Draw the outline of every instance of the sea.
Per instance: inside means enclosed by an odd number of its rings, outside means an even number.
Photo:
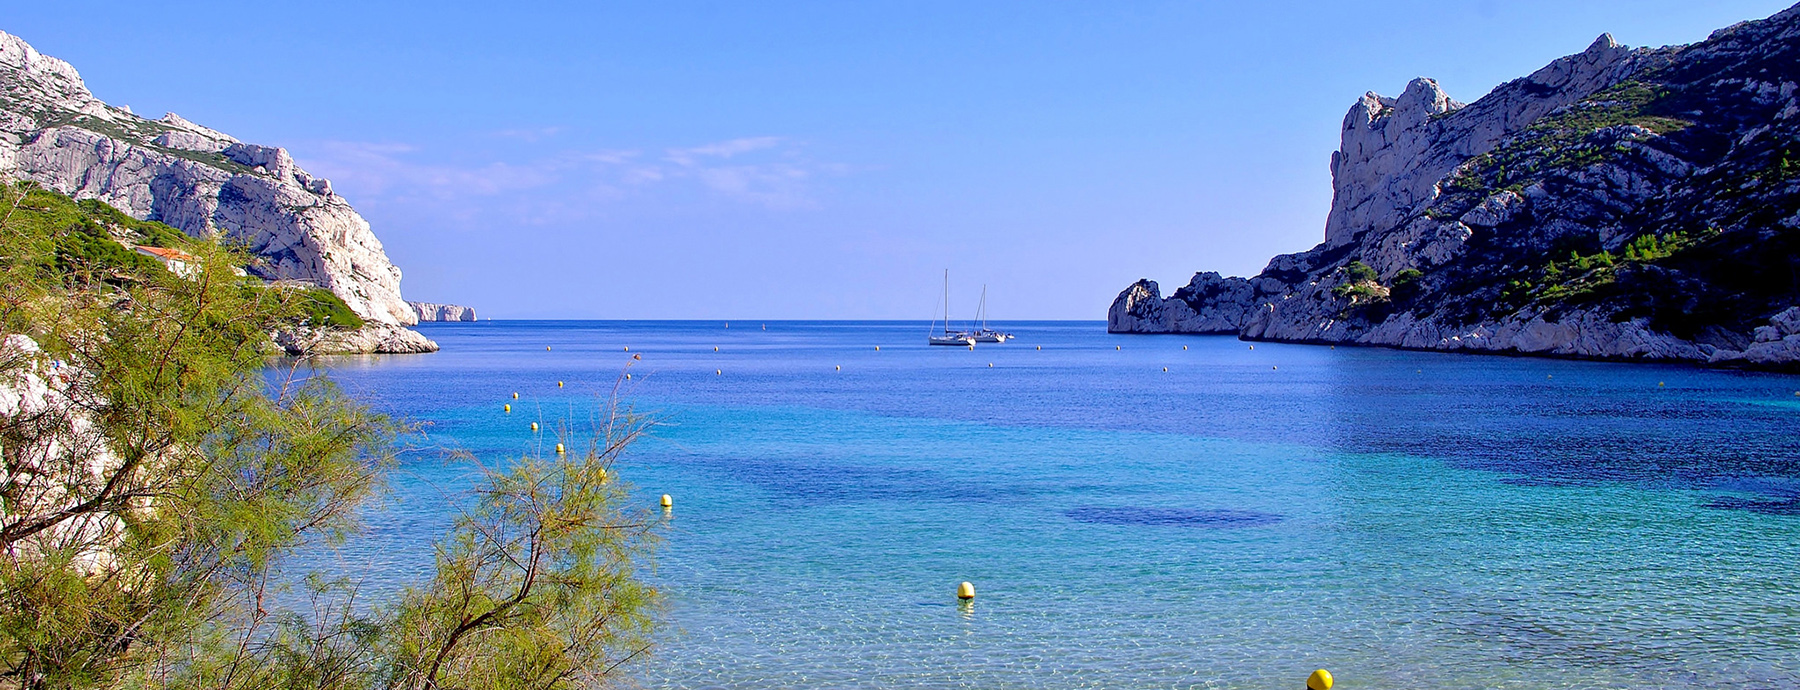
[[[1800,688],[1800,376],[1738,370],[1250,342],[1223,336],[1113,335],[1099,322],[1007,322],[1016,340],[967,348],[926,346],[926,322],[716,321],[494,321],[420,325],[443,351],[427,355],[332,358],[316,366],[353,395],[418,427],[364,533],[334,552],[332,565],[381,593],[428,575],[434,541],[466,501],[471,462],[499,463],[545,449],[549,430],[579,425],[614,398],[657,423],[617,468],[646,509],[672,496],[660,548],[641,573],[666,596],[654,653],[623,670],[627,683],[650,688],[1301,688],[1313,669],[1329,669],[1340,688]],[[966,580],[978,594],[966,604],[955,593]]]

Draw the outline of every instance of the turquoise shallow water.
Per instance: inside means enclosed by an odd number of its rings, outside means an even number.
[[[466,470],[430,449],[450,445],[498,461],[535,443],[527,425],[584,418],[634,353],[642,355],[624,389],[635,406],[664,420],[655,438],[636,449],[624,471],[647,504],[669,492],[677,503],[652,577],[670,598],[665,635],[654,658],[633,671],[646,687],[1297,688],[1313,667],[1331,668],[1342,688],[1800,687],[1800,396],[1800,377],[1730,371],[1240,342],[1227,337],[1112,336],[1098,323],[1010,323],[1019,340],[970,350],[924,347],[924,323],[591,322],[491,322],[425,326],[445,350],[437,355],[335,360],[335,379],[383,408],[429,425],[368,533],[335,557],[378,590],[422,574]],[[968,607],[955,603],[954,585],[972,580],[981,595]]]

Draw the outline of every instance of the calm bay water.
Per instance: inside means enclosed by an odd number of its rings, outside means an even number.
[[[340,384],[383,409],[429,425],[368,532],[336,557],[378,590],[421,576],[467,471],[429,448],[456,447],[497,462],[531,448],[530,423],[585,419],[634,354],[642,354],[622,392],[665,422],[622,468],[646,505],[668,492],[677,504],[651,577],[669,596],[666,633],[655,657],[633,671],[645,687],[1298,688],[1313,667],[1331,668],[1341,688],[1800,687],[1800,377],[1732,371],[1242,342],[1222,336],[1108,336],[1102,323],[1009,323],[1018,340],[974,349],[925,347],[925,323],[724,322],[491,322],[422,326],[445,350],[433,355],[338,359],[326,365]],[[958,606],[954,586],[972,580],[978,600]]]

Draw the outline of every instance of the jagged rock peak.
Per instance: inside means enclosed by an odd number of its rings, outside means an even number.
[[[407,303],[412,306],[418,315],[418,321],[423,322],[473,322],[478,320],[474,308],[458,305],[411,301]]]
[[[304,282],[331,290],[366,321],[410,326],[418,316],[400,295],[400,276],[365,220],[321,178],[316,178],[297,166],[286,149],[249,144],[171,113],[153,121],[92,98],[72,65],[41,54],[17,36],[0,31],[0,175],[26,179],[79,199],[98,199],[137,218],[159,220],[196,237],[229,237],[259,257],[247,270],[267,280]]]

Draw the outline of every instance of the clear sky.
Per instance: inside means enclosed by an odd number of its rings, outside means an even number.
[[[1150,276],[1172,291],[1198,269],[1253,275],[1273,254],[1304,250],[1319,242],[1330,197],[1328,162],[1345,111],[1364,90],[1396,95],[1413,76],[1431,76],[1464,102],[1588,44],[1603,31],[1632,46],[1700,41],[1713,29],[1783,10],[1787,0],[1629,0],[1333,2],[569,2],[182,2],[97,3],[65,0],[9,5],[0,27],[77,66],[96,96],[155,118],[168,110],[250,142],[286,146],[309,171],[326,176],[368,219],[403,272],[407,298],[467,304],[494,318],[931,318],[945,267],[951,269],[953,313],[968,316],[984,283],[995,318],[1096,318],[1129,281]]]

